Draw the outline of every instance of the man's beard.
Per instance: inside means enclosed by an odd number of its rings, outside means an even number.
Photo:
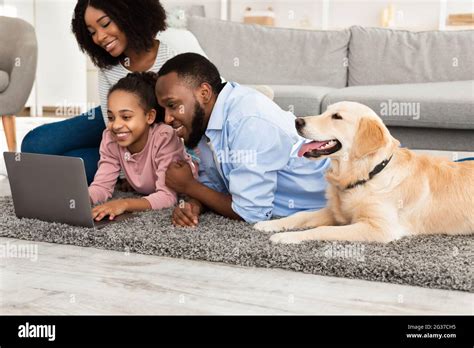
[[[192,123],[192,128],[187,140],[184,142],[186,146],[191,149],[196,148],[199,143],[201,139],[205,132],[205,112],[197,100],[195,102],[195,106]]]

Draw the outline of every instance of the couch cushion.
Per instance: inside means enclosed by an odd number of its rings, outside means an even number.
[[[285,110],[290,111],[297,116],[319,115],[321,112],[321,104],[324,96],[335,89],[326,87],[312,86],[286,85],[269,85],[269,87],[273,89],[275,103]]]
[[[474,79],[474,56],[471,51],[474,46],[474,30],[448,31],[437,31],[415,32],[377,28],[365,28],[355,25],[351,30],[351,38],[349,46],[349,77],[348,86],[365,85],[414,83],[468,80]]]
[[[410,127],[388,126],[389,130],[392,136],[399,140],[403,146],[412,149],[436,150],[449,151],[459,151],[472,152],[474,148],[474,130],[462,129],[450,129]],[[457,158],[452,157],[453,160]]]
[[[330,87],[345,87],[347,83],[347,52],[350,35],[350,30],[334,31],[321,31],[273,28],[191,16],[188,20],[188,28],[196,37],[211,61],[219,68],[220,72],[227,80],[234,81],[244,84],[276,84],[325,86]]]
[[[4,71],[0,70],[0,92],[1,94],[4,90],[5,91],[9,84],[9,75]]]
[[[371,107],[383,120],[386,125],[413,127],[464,129],[474,129],[474,80],[462,81],[414,84],[363,86],[355,86],[336,90],[327,94],[323,101],[323,111],[331,104],[340,101],[356,101]]]
[[[189,52],[197,53],[206,57],[208,57],[202,49],[194,35],[190,31],[183,29],[169,28],[162,32],[158,33],[157,38],[162,41],[168,45],[170,50],[174,50],[173,55]]]

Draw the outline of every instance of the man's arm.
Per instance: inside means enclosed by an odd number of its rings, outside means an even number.
[[[277,190],[278,172],[288,164],[293,143],[293,139],[284,132],[278,126],[267,120],[254,116],[250,116],[241,119],[238,123],[234,124],[232,131],[233,135],[232,139],[229,143],[229,147],[234,153],[239,154],[232,163],[232,169],[226,174],[229,184],[229,192],[232,196],[232,209],[243,218],[246,222],[251,223],[270,219],[273,214],[275,194]]]
[[[172,221],[175,226],[186,226],[190,227],[197,226],[199,219],[199,215],[206,209],[210,209],[222,215],[233,219],[242,220],[242,218],[232,210],[232,197],[226,193],[221,193],[208,187],[197,180],[193,177],[190,166],[185,161],[181,161],[170,164],[167,170],[165,183],[169,187],[179,193],[186,195],[185,200],[180,200],[172,215]]]
[[[198,201],[210,209],[223,216],[236,220],[243,220],[238,214],[233,211],[232,206],[232,197],[230,194],[222,193],[216,191],[202,184],[198,180],[193,180],[189,185],[185,193],[190,197]]]

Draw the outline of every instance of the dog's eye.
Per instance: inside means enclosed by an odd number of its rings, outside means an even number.
[[[332,119],[336,119],[341,120],[343,119],[341,115],[337,113],[332,115]]]

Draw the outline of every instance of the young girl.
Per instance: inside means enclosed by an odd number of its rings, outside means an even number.
[[[133,73],[129,74],[110,89],[108,96],[108,123],[107,128],[103,133],[100,149],[100,158],[98,170],[88,190],[92,204],[104,203],[92,209],[92,217],[98,221],[108,215],[111,220],[125,212],[142,211],[151,209],[155,210],[174,206],[177,200],[176,193],[165,186],[165,174],[169,164],[178,161],[184,160],[191,166],[194,176],[197,176],[197,171],[181,140],[177,136],[172,128],[163,123],[163,112],[157,103],[154,91],[157,77],[155,73]],[[147,196],[136,199],[120,199],[106,202],[112,195],[118,176],[122,169],[130,185],[138,192]]]

